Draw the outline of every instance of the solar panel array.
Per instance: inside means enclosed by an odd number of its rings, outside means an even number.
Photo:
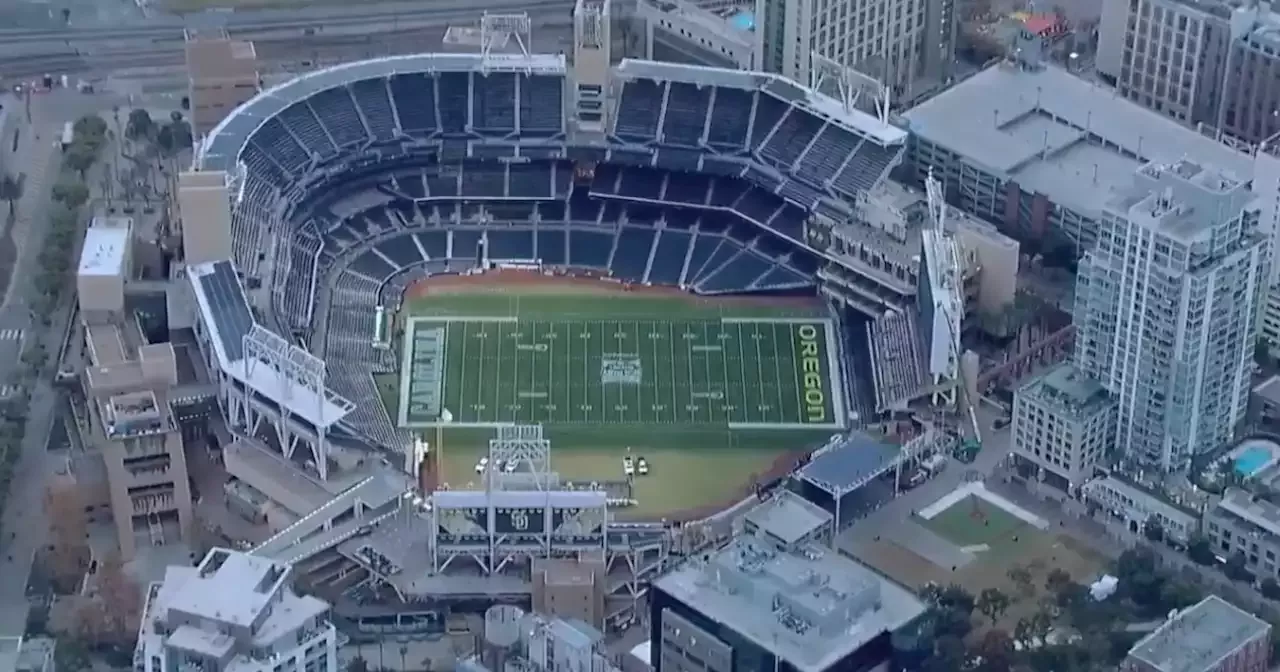
[[[233,264],[229,261],[221,261],[213,264],[210,272],[197,278],[204,294],[208,299],[211,316],[214,323],[221,346],[229,361],[235,361],[243,358],[243,337],[248,334],[254,324],[253,316]]]

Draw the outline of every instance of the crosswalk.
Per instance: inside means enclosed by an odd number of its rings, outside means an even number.
[[[23,329],[0,329],[0,340],[22,340],[23,334]]]
[[[0,385],[0,399],[6,399],[12,396],[18,392],[19,388],[18,386],[10,384]]]

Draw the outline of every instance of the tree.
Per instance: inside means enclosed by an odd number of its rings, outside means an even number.
[[[945,609],[955,609],[968,614],[972,612],[976,605],[975,597],[958,584],[951,584],[943,587],[933,583],[923,589],[922,596],[926,602]]]
[[[1164,538],[1164,530],[1162,524],[1154,516],[1150,516],[1144,523],[1142,531],[1145,537],[1152,542],[1161,542]]]
[[[346,672],[370,672],[369,666],[366,660],[360,656],[358,656],[348,661],[346,668]]]
[[[1075,583],[1069,573],[1059,568],[1055,568],[1047,575],[1045,586],[1047,590],[1055,595],[1060,594]]]
[[[967,658],[966,647],[961,637],[950,635],[937,638],[934,648],[934,655],[926,660],[923,672],[954,672],[962,669]]]
[[[1005,612],[1012,603],[1011,598],[1000,590],[995,588],[983,589],[978,598],[976,606],[979,612],[986,616],[993,626]]]
[[[87,530],[88,522],[83,501],[74,483],[61,482],[51,485],[45,496],[52,542],[49,548],[49,563],[55,590],[63,594],[70,594],[75,592],[89,563],[90,551],[87,541]]]
[[[977,653],[982,657],[982,664],[978,669],[984,672],[1007,672],[1011,666],[1015,650],[1013,641],[1005,631],[993,628],[987,631],[983,636],[977,647]]]
[[[74,142],[63,155],[63,164],[65,168],[76,173],[83,179],[88,170],[97,161],[97,150],[90,146]]]
[[[1028,568],[1021,566],[1015,566],[1007,571],[1007,575],[1011,582],[1017,587],[1020,594],[1025,597],[1029,597],[1033,596],[1035,591],[1031,572]]]
[[[1242,552],[1237,552],[1228,558],[1223,568],[1224,574],[1233,581],[1244,582],[1249,582],[1253,580],[1253,576],[1247,566],[1247,560],[1245,556]]]
[[[147,110],[139,108],[131,111],[128,116],[126,124],[125,133],[126,138],[135,141],[151,139],[156,131],[156,125]]]
[[[73,210],[80,208],[88,201],[90,194],[88,187],[81,181],[63,180],[56,184],[52,190],[52,198]]]
[[[23,197],[24,180],[19,177],[6,172],[3,176],[0,176],[0,198],[8,202],[9,206],[9,214],[11,217],[15,214],[16,202]]]
[[[1211,545],[1208,539],[1202,536],[1197,535],[1190,540],[1186,551],[1189,558],[1198,565],[1205,566],[1210,566],[1216,562],[1216,558]]]

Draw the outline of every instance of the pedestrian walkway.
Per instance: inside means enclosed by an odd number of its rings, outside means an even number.
[[[21,329],[0,329],[0,340],[21,341],[25,331]]]

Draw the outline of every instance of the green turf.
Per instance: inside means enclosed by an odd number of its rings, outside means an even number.
[[[1028,523],[999,507],[980,497],[969,495],[931,518],[921,520],[922,525],[960,547],[986,545],[997,548],[1011,541],[1012,536],[1030,533],[1035,530]]]
[[[564,447],[602,445],[650,445],[656,436],[666,444],[676,435],[691,443],[792,449],[844,426],[842,387],[835,361],[836,327],[810,303],[778,306],[612,294],[535,294],[477,293],[420,297],[408,302],[403,320],[402,363],[399,389],[389,405],[401,426],[423,428],[436,426],[442,408],[452,414],[450,433],[488,435],[497,424],[542,424]],[[385,398],[392,395],[393,381],[379,381]],[[434,347],[424,346],[423,334],[437,336]]]

